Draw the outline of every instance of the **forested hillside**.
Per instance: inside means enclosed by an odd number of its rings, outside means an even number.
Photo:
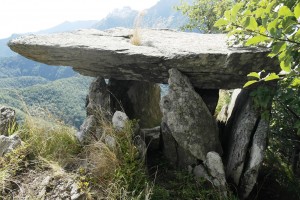
[[[85,115],[84,103],[87,93],[87,89],[92,79],[78,75],[68,78],[61,79],[54,81],[47,81],[46,79],[38,77],[24,77],[16,78],[15,83],[12,78],[7,78],[0,82],[0,105],[8,105],[17,108],[23,112],[28,112],[33,115],[36,111],[41,110],[52,114],[59,119],[77,127],[79,127],[84,119]],[[24,81],[25,85],[20,83]],[[36,84],[32,84],[33,81]],[[21,87],[17,86],[21,85]]]
[[[25,76],[30,77],[28,76],[37,77],[42,77],[50,81],[56,80],[58,79],[71,77],[78,73],[75,73],[70,67],[66,67],[50,66],[30,60],[18,55],[12,57],[2,58],[0,61],[0,78],[5,78],[20,77]]]

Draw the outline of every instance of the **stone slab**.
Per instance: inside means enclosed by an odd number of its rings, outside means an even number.
[[[84,75],[95,77],[100,76],[106,78],[114,78],[120,80],[138,80],[159,83],[167,83],[168,77],[168,69],[175,68],[190,78],[194,87],[206,89],[221,89],[240,88],[247,80],[246,76],[249,72],[256,71],[263,69],[275,71],[279,69],[278,64],[276,59],[267,58],[268,49],[264,48],[231,48],[227,46],[226,39],[226,35],[220,34],[204,34],[180,32],[169,30],[162,30],[142,29],[140,32],[141,44],[138,46],[131,44],[130,39],[134,30],[122,28],[117,28],[103,31],[93,29],[81,30],[73,32],[58,33],[47,35],[29,35],[11,40],[8,44],[12,50],[30,59],[50,65],[68,66],[72,66],[74,70]]]

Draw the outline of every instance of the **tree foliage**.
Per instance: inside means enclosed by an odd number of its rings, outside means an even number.
[[[300,44],[300,5],[299,0],[288,1],[284,0],[252,0],[248,1],[241,1],[235,4],[231,9],[224,12],[224,17],[219,19],[214,25],[228,32],[229,36],[231,36],[233,45],[240,44],[247,46],[265,46],[271,49],[269,56],[279,59],[281,73],[279,74],[273,72],[263,76],[264,73],[256,73],[254,72],[248,75],[255,79],[245,84],[245,86],[248,86],[259,81],[268,81],[278,79],[280,79],[280,74],[284,74],[285,81],[290,81],[289,86],[296,87],[300,86],[299,50]]]
[[[201,32],[208,33],[213,33],[220,32],[214,25],[217,20],[222,17],[227,8],[228,8],[236,1],[232,0],[199,0],[193,1],[192,5],[188,1],[181,0],[181,5],[177,6],[176,9],[180,11],[189,18],[189,23],[183,26],[182,28],[188,30],[195,30],[195,29]]]
[[[300,56],[300,4],[299,0],[252,0],[237,2],[231,9],[224,12],[224,17],[219,19],[214,25],[228,32],[228,35],[233,39],[232,45],[239,44],[246,46],[262,46],[269,47],[271,51],[268,56],[279,60],[281,73],[270,72],[270,73],[253,72],[247,75],[253,79],[245,83],[245,87],[258,82],[265,81],[269,81],[279,79],[279,89],[275,98],[276,102],[272,105],[277,108],[276,116],[279,118],[273,118],[274,124],[285,127],[283,121],[292,125],[294,131],[300,135],[300,108],[299,104],[300,76],[300,68],[299,64]]]

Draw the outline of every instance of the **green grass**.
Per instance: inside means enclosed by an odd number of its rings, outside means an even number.
[[[158,159],[159,165],[155,173],[155,177],[150,176],[145,163],[145,159],[140,153],[133,141],[136,122],[130,120],[122,131],[116,131],[112,126],[112,124],[99,114],[98,124],[103,134],[101,139],[97,141],[92,141],[89,145],[81,146],[74,136],[75,130],[48,115],[38,117],[28,116],[22,125],[21,124],[18,132],[25,145],[5,157],[6,158],[0,160],[0,184],[2,184],[2,189],[9,188],[7,180],[14,180],[16,173],[20,177],[25,170],[30,166],[31,170],[38,169],[42,170],[45,165],[58,173],[63,170],[62,176],[68,176],[68,172],[77,173],[78,177],[77,184],[78,186],[88,199],[104,199],[113,200],[117,199],[128,200],[148,200],[204,199],[221,200],[220,195],[217,190],[204,180],[195,179],[192,175],[187,172],[170,169],[167,164],[162,165],[163,160]],[[115,138],[115,147],[105,143],[104,136],[110,136]],[[227,200],[235,199],[229,191],[229,196]]]
[[[58,162],[62,166],[66,165],[71,160],[79,153],[80,147],[79,143],[75,136],[75,129],[70,127],[66,125],[61,122],[57,121],[48,122],[41,118],[27,116],[27,117],[19,133],[22,140],[27,144],[30,151],[36,158],[41,157],[53,161]]]

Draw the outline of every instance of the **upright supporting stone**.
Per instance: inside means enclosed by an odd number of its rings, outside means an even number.
[[[250,95],[251,90],[238,90],[233,93],[232,98],[227,111],[228,116],[225,129],[226,137],[230,139],[226,142],[228,147],[225,152],[226,154],[226,175],[229,181],[232,181],[238,188],[238,193],[242,199],[246,199],[252,190],[256,182],[260,167],[263,161],[266,144],[269,122],[262,118],[260,113],[254,108],[253,101]]]
[[[194,156],[187,150],[180,146],[173,136],[172,133],[167,125],[163,122],[161,126],[163,143],[163,151],[164,155],[170,163],[172,165],[176,167],[183,168],[187,168],[187,166],[197,164],[197,158]]]
[[[255,132],[252,143],[251,148],[248,164],[246,167],[245,171],[242,178],[241,177],[241,182],[239,188],[239,192],[242,199],[246,199],[249,195],[253,188],[256,183],[257,178],[259,173],[259,170],[262,164],[267,144],[266,142],[268,130],[269,130],[269,122],[263,119],[261,119]]]
[[[111,107],[113,111],[120,110],[124,110],[130,119],[138,119],[141,128],[151,128],[160,125],[161,120],[162,116],[159,105],[160,99],[160,88],[158,84],[151,83],[147,82],[137,81],[125,81],[113,79],[110,79],[109,84],[109,88],[111,95]]]
[[[228,149],[226,172],[227,177],[233,180],[236,185],[238,185],[244,168],[246,155],[247,154],[252,133],[255,128],[258,118],[258,116],[255,111],[252,101],[249,97],[249,92],[243,90],[239,95],[236,101],[235,106],[227,124],[226,128],[230,132],[226,135],[229,136]]]
[[[100,140],[102,133],[101,126],[98,126],[102,119],[110,119],[111,115],[110,104],[110,94],[107,88],[107,85],[104,78],[99,77],[92,82],[89,89],[89,93],[87,97],[86,107],[87,113],[87,117],[82,125],[76,135],[79,141],[82,143],[88,144],[92,140]]]
[[[173,137],[178,145],[190,154],[196,159],[204,161],[208,152],[213,151],[222,153],[220,142],[218,136],[218,129],[215,121],[207,107],[198,93],[196,93],[188,78],[175,69],[170,69],[169,72],[170,75],[169,80],[169,93],[162,98],[161,105],[163,116],[163,125],[167,126],[167,130],[170,132],[169,137]],[[163,132],[164,145],[168,143],[165,138],[166,134]],[[165,149],[166,154],[170,149]]]
[[[90,86],[86,104],[87,104],[86,111],[87,109],[87,116],[91,115],[95,115],[100,112],[106,116],[104,117],[112,116],[110,108],[110,94],[108,90],[107,85],[104,78],[100,77],[99,77],[93,81]]]

